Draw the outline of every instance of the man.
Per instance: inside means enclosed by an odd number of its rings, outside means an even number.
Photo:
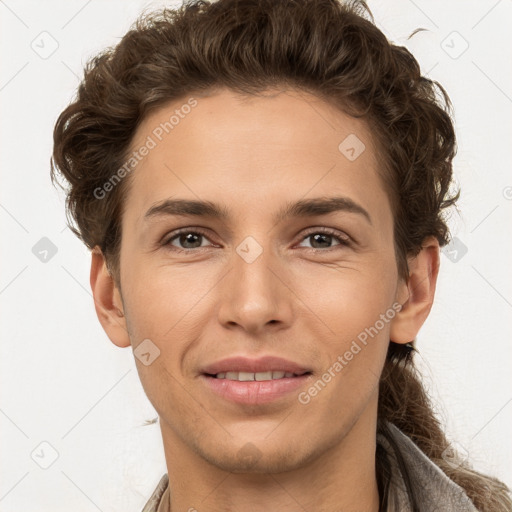
[[[144,511],[295,510],[335,511],[422,510],[511,510],[505,486],[470,469],[456,459],[439,427],[412,364],[412,343],[432,307],[439,265],[439,249],[449,238],[441,213],[458,198],[448,196],[455,139],[449,115],[433,94],[435,84],[421,76],[416,61],[405,49],[391,45],[363,13],[363,5],[348,6],[334,1],[218,1],[213,3],[193,2],[176,11],[164,11],[141,19],[116,47],[90,63],[76,101],[63,112],[55,128],[54,173],[58,170],[70,184],[68,206],[76,222],[75,231],[92,250],[91,283],[98,318],[111,341],[119,347],[132,346],[143,388],[159,415],[167,469]]]

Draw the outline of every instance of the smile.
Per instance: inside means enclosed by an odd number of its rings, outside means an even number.
[[[267,372],[229,372],[212,375],[204,374],[200,376],[200,380],[205,386],[207,390],[223,400],[242,405],[263,405],[282,400],[295,400],[297,395],[301,390],[309,385],[313,375],[309,372],[298,375],[289,372],[277,371],[269,371]]]
[[[222,399],[238,404],[255,405],[266,404],[279,400],[289,399],[312,379],[312,370],[299,363],[274,355],[269,355],[253,358],[240,354],[208,364],[202,367],[199,377],[207,390]]]
[[[253,372],[234,372],[236,371],[221,372],[217,374],[211,376],[219,379],[223,379],[239,381],[245,382],[252,381],[265,381],[276,380],[286,378],[290,378],[300,376],[299,374],[295,374],[291,372],[277,370],[275,371],[270,371],[251,373]]]

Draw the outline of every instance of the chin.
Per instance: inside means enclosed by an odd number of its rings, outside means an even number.
[[[281,473],[298,469],[311,460],[315,459],[321,451],[319,446],[316,451],[311,445],[306,452],[306,443],[295,446],[285,446],[272,443],[257,443],[247,442],[239,448],[233,445],[223,448],[219,445],[207,447],[195,447],[198,455],[216,467],[225,471],[238,474],[250,473],[255,474]]]
[[[275,474],[295,470],[303,465],[302,458],[298,458],[298,454],[293,454],[273,453],[271,454],[261,454],[257,460],[242,458],[236,456],[232,457],[227,457],[223,455],[216,457],[214,456],[210,458],[209,462],[222,470],[237,474]]]

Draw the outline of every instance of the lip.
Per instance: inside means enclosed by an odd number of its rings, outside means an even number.
[[[305,385],[312,378],[311,369],[289,360],[274,356],[266,356],[255,359],[242,356],[238,356],[221,360],[204,367],[200,376],[201,381],[213,392],[222,398],[238,404],[256,405],[269,403],[286,397]],[[271,371],[282,371],[296,374],[296,376],[262,381],[240,381],[215,378],[216,374],[229,371],[236,372],[249,372],[253,373]]]
[[[222,379],[203,374],[200,378],[208,388],[216,394],[225,399],[238,404],[254,405],[265,404],[284,398],[297,390],[306,384],[311,379],[312,375],[308,373],[303,375],[294,377],[263,381],[241,381]]]
[[[289,360],[275,356],[265,356],[253,359],[243,356],[235,356],[215,362],[204,367],[201,372],[202,374],[215,375],[219,373],[231,371],[236,372],[249,372],[253,373],[271,371],[280,371],[289,372],[300,375],[311,371],[311,369]]]

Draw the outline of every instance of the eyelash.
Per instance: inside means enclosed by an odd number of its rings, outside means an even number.
[[[325,249],[321,249],[306,247],[304,249],[315,252],[328,252],[341,246],[342,248],[351,247],[353,243],[348,235],[342,234],[338,231],[330,228],[313,228],[301,238],[301,242],[316,234],[325,234],[333,237],[339,244]],[[180,253],[191,253],[204,248],[202,247],[191,249],[184,249],[171,245],[171,242],[178,238],[181,234],[193,234],[200,235],[210,241],[205,231],[200,228],[183,228],[172,233],[172,236],[164,238],[161,245],[173,251]]]

